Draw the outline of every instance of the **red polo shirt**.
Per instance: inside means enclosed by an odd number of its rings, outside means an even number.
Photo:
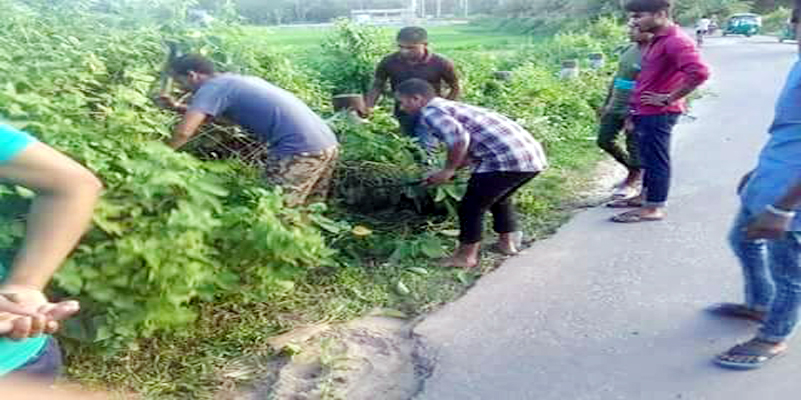
[[[700,84],[706,81],[710,75],[709,67],[702,60],[693,40],[678,27],[674,25],[655,34],[652,40],[643,51],[641,63],[642,69],[638,77],[632,97],[632,106],[635,115],[654,115],[674,113],[682,113],[686,111],[686,103],[683,99],[673,103],[666,107],[649,106],[641,104],[640,97],[645,92],[653,92],[663,94],[668,94],[675,91],[686,83]]]

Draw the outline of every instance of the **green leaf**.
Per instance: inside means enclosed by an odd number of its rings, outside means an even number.
[[[395,287],[395,291],[399,294],[405,296],[410,295],[412,291],[408,288],[404,282],[399,280],[396,284]]]
[[[425,255],[430,258],[436,258],[445,256],[446,252],[443,248],[442,243],[438,239],[434,238],[429,238],[421,242],[420,247],[421,252]]]

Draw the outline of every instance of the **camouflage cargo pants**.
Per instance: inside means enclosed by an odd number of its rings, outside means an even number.
[[[326,200],[339,154],[338,145],[328,149],[312,153],[303,153],[285,156],[268,156],[264,166],[264,178],[269,184],[281,186],[284,190],[287,206],[293,207],[306,204],[311,200]]]

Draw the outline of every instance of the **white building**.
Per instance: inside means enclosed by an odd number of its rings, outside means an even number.
[[[410,23],[416,19],[416,13],[414,9],[408,8],[401,9],[383,9],[361,10],[351,10],[351,19],[358,23],[382,25],[387,24]]]

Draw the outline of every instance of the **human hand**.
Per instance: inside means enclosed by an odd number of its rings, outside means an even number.
[[[168,94],[160,94],[157,99],[157,103],[160,107],[165,108],[171,110],[175,110],[179,107],[179,103],[171,96]]]
[[[789,229],[792,219],[784,216],[780,216],[766,211],[758,215],[746,228],[746,236],[749,240],[764,239],[779,239],[783,237]]]
[[[666,107],[670,105],[670,94],[664,94],[652,92],[644,92],[641,97],[641,102],[645,105],[660,107]]]
[[[428,176],[425,180],[426,184],[432,186],[440,185],[449,181],[453,178],[455,174],[455,170],[446,168],[432,174]]]
[[[358,111],[359,116],[363,118],[371,118],[374,112],[374,108],[372,107],[364,107]]]
[[[6,336],[13,339],[23,339],[40,335],[44,333],[49,334],[55,333],[60,328],[60,322],[76,314],[80,309],[79,303],[75,301],[64,301],[56,303],[50,302],[41,291],[25,287],[8,285],[0,288],[0,330],[0,336]]]
[[[628,135],[633,135],[635,132],[635,126],[632,118],[631,117],[627,117],[624,123],[624,128],[623,126],[624,132]]]

